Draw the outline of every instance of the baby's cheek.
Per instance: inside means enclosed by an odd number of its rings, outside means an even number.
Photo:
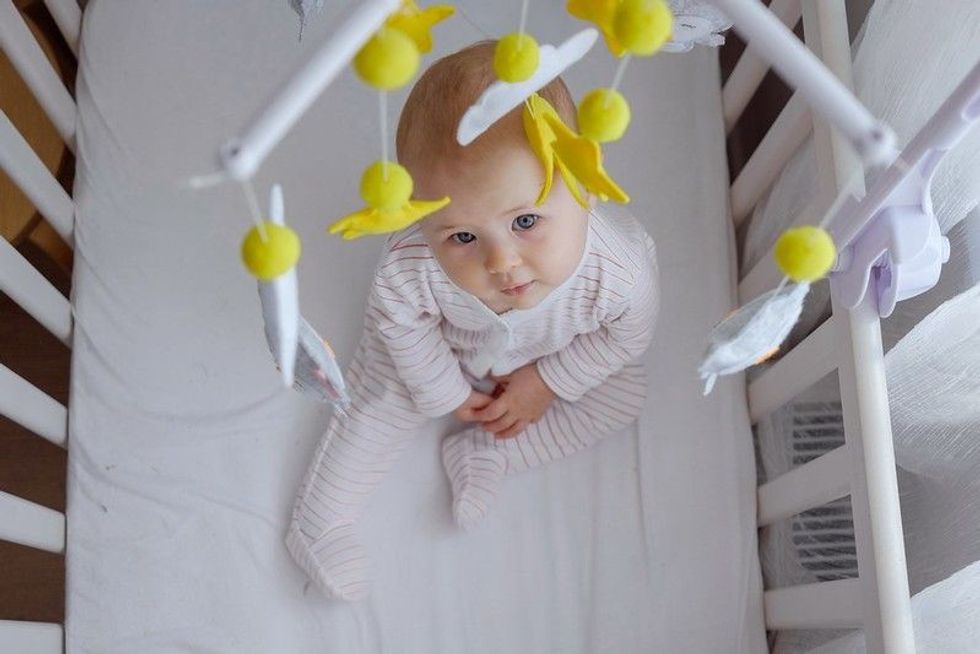
[[[557,285],[566,280],[574,271],[581,257],[581,245],[566,237],[554,239],[542,250],[548,276],[551,282]]]
[[[445,263],[441,262],[444,269],[455,284],[471,294],[479,295],[483,290],[485,276],[479,255],[475,251],[467,253],[454,253]]]

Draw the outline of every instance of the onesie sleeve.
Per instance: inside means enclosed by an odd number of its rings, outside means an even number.
[[[472,389],[463,375],[457,358],[443,337],[441,328],[442,316],[431,295],[425,288],[424,277],[417,271],[394,265],[385,266],[383,262],[376,273],[368,304],[367,317],[374,326],[401,380],[408,390],[419,412],[430,417],[438,417],[452,412],[467,399]]]
[[[537,369],[546,385],[559,397],[571,402],[576,401],[629,363],[639,358],[651,345],[659,306],[659,292],[656,260],[651,247],[647,264],[639,268],[627,294],[600,323],[600,327],[595,331],[578,335],[563,349],[538,359]]]

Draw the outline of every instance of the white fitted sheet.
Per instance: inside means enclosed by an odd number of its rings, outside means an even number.
[[[285,0],[91,0],[85,14],[79,84],[76,266],[73,293],[76,324],[71,393],[67,641],[70,652],[627,652],[756,652],[765,650],[755,527],[755,471],[742,382],[726,378],[709,398],[702,398],[695,370],[708,329],[733,306],[733,249],[726,204],[726,170],[715,52],[706,50],[633,62],[624,84],[635,114],[629,141],[608,147],[609,169],[634,196],[633,209],[659,243],[664,310],[648,360],[652,381],[647,409],[638,425],[567,461],[508,480],[491,518],[468,534],[451,526],[448,484],[438,463],[438,438],[452,428],[448,420],[436,422],[407,453],[370,503],[364,529],[378,577],[370,600],[352,606],[322,599],[288,558],[282,539],[297,485],[329,412],[281,389],[264,342],[255,285],[238,262],[238,244],[248,225],[246,203],[234,185],[194,192],[182,185],[191,175],[213,171],[215,148],[242,126],[336,23],[339,2],[311,21],[302,44],[296,41],[297,20]],[[284,183],[287,218],[304,240],[299,272],[302,311],[347,362],[360,332],[362,309],[380,241],[368,239],[349,244],[322,233],[327,223],[358,206],[357,181],[363,166],[379,156],[374,94],[345,73],[277,149],[255,179],[262,196],[275,180]],[[519,8],[474,0],[460,4],[479,29],[498,34],[515,29]],[[576,95],[611,81],[616,62],[600,47],[567,77]],[[545,42],[581,28],[552,2],[533,2],[529,26]],[[436,31],[437,53],[449,52],[484,35],[458,16]],[[392,126],[405,93],[393,97]]]

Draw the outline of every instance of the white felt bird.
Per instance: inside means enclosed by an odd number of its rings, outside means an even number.
[[[265,326],[265,332],[269,346],[280,369],[284,385],[290,388],[293,384],[300,321],[297,278],[295,265],[271,280],[258,279],[258,289]],[[269,218],[271,223],[285,227],[282,187],[278,184],[273,186],[270,193]]]
[[[268,345],[281,374],[283,383],[320,402],[329,402],[342,411],[349,405],[345,381],[331,348],[301,316],[299,307],[298,284],[295,262],[291,258],[286,270],[258,277],[258,289]],[[270,193],[269,221],[266,225],[266,233],[270,239],[276,236],[272,231],[275,227],[285,228],[283,193],[280,185],[274,185]]]
[[[733,26],[731,20],[711,3],[703,0],[667,0],[674,15],[673,28],[671,38],[661,49],[666,52],[678,53],[691,50],[695,44],[716,47],[725,44],[725,38],[721,33]]]
[[[737,373],[751,366],[762,362],[775,354],[798,320],[803,308],[803,303],[811,284],[804,282],[797,284],[788,284],[763,294],[732,313],[718,324],[710,333],[708,347],[698,371],[705,384],[704,395],[710,393],[718,376]]]

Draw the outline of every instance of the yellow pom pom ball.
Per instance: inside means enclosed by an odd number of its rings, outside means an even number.
[[[382,28],[362,47],[355,57],[353,64],[356,72],[366,83],[380,90],[390,90],[398,88],[408,83],[418,70],[420,61],[420,54],[413,40],[399,30],[388,28]]]
[[[539,50],[538,45],[534,38],[526,34],[514,33],[501,38],[496,46],[493,63],[494,71],[500,80],[510,83],[522,82],[530,78],[538,68],[539,62]]]
[[[578,107],[578,121],[581,134],[585,137],[601,143],[617,140],[623,136],[629,124],[631,117],[630,107],[624,96],[616,90],[599,88],[591,91],[585,95]]]
[[[813,226],[802,226],[785,231],[777,240],[774,251],[776,263],[786,276],[796,282],[812,282],[823,278],[833,265],[837,255],[836,248],[830,235],[826,230]]]
[[[264,222],[265,241],[258,226],[252,228],[246,235],[241,248],[241,255],[245,266],[252,275],[263,281],[273,280],[293,268],[299,259],[301,250],[300,240],[296,233],[288,227],[270,222]]]
[[[362,176],[360,189],[362,197],[368,206],[383,211],[395,211],[406,205],[410,199],[413,191],[413,181],[409,172],[401,165],[391,162],[377,161],[369,166],[364,172]]]
[[[655,54],[671,36],[673,16],[665,0],[623,0],[614,15],[613,24],[614,35],[626,51],[633,55],[646,56]]]

